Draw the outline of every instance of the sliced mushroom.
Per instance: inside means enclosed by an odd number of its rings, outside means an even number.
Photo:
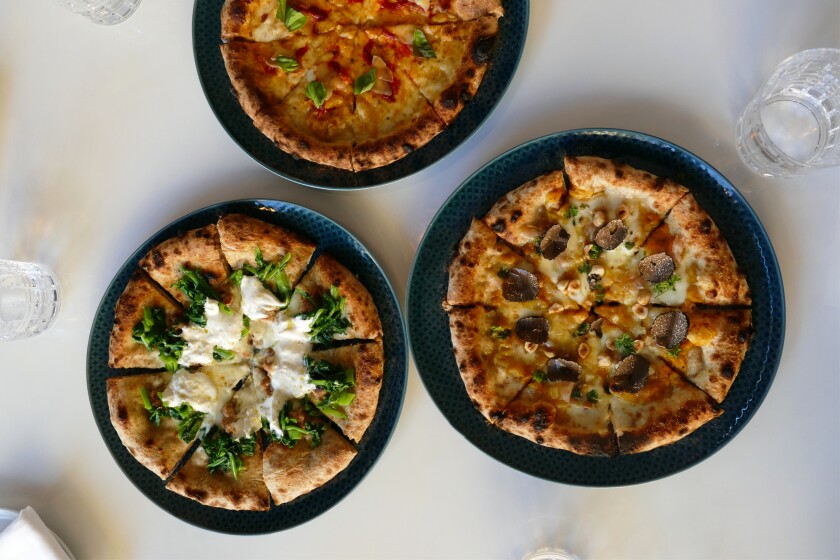
[[[563,381],[576,382],[582,370],[581,366],[573,361],[567,360],[560,358],[556,358],[548,361],[547,365],[546,378],[550,381]]]
[[[597,231],[594,240],[603,250],[612,250],[618,247],[624,240],[628,232],[627,228],[620,219],[613,219]]]
[[[683,313],[679,311],[671,311],[658,315],[653,321],[650,332],[658,344],[666,348],[673,348],[679,345],[686,337],[689,329],[689,324],[687,316]]]
[[[521,268],[511,268],[507,275],[502,286],[503,296],[506,300],[514,302],[521,302],[530,301],[536,298],[539,291],[539,281],[535,275]]]
[[[540,250],[543,257],[549,260],[553,260],[566,250],[570,235],[561,225],[558,224],[551,227],[545,234],[540,244]]]
[[[653,283],[663,282],[669,278],[675,272],[675,265],[673,259],[663,252],[654,254],[644,258],[639,264],[639,271],[642,277],[647,281]]]
[[[616,374],[611,381],[610,388],[611,391],[636,393],[643,388],[648,377],[650,366],[646,359],[636,354],[631,354],[623,359],[616,367]]]
[[[517,321],[515,328],[516,335],[523,341],[537,344],[541,344],[547,341],[550,328],[549,322],[544,317],[525,317]]]

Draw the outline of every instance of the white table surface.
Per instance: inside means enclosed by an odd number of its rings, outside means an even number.
[[[840,558],[840,386],[838,382],[840,169],[823,170],[797,180],[768,180],[751,174],[736,158],[732,129],[739,112],[778,61],[795,52],[812,47],[840,47],[840,4],[835,0],[598,1],[532,0],[529,36],[517,75],[496,111],[474,136],[443,160],[415,176],[380,188],[357,192],[320,192],[291,184],[262,169],[231,140],[213,116],[198,83],[191,46],[191,0],[145,0],[131,20],[114,27],[99,27],[44,0],[0,0],[0,257],[41,261],[55,268],[63,285],[64,306],[55,327],[33,340],[1,343],[0,438],[0,507],[33,506],[80,558],[517,558],[544,545],[562,545],[584,558]],[[110,279],[134,249],[171,220],[212,203],[247,197],[277,198],[308,206],[337,220],[357,236],[381,262],[402,302],[414,252],[435,211],[468,175],[495,156],[531,138],[566,129],[596,126],[634,129],[674,141],[712,164],[738,187],[766,226],[781,264],[787,301],[787,335],[781,365],[769,394],[751,421],[731,443],[696,467],[656,482],[626,488],[588,489],[546,482],[512,470],[480,452],[455,431],[435,407],[412,364],[404,407],[393,438],[371,473],[337,507],[299,528],[263,537],[234,537],[194,528],[163,511],[139,492],[113,461],[94,424],[86,391],[85,368],[87,338],[95,310]]]

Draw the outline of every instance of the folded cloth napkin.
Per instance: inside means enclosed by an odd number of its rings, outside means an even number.
[[[47,527],[32,507],[26,507],[14,521],[0,533],[0,560],[39,560],[43,559],[58,560],[69,560],[69,556],[65,552],[55,536]]]

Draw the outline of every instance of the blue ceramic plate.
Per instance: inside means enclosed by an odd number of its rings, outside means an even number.
[[[101,434],[114,459],[137,488],[156,504],[182,520],[207,529],[226,533],[249,534],[275,532],[303,523],[322,513],[343,499],[363,478],[383,451],[395,427],[404,397],[407,373],[406,335],[399,306],[390,283],[377,263],[357,239],[333,221],[311,210],[288,203],[270,200],[243,200],[214,205],[176,220],[139,247],[118,272],[105,293],[94,319],[88,346],[87,373],[88,392],[94,416]],[[165,483],[131,456],[110,423],[105,378],[139,371],[110,369],[108,365],[109,337],[114,318],[114,308],[139,260],[155,245],[185,231],[215,223],[222,214],[241,213],[300,232],[318,244],[318,251],[330,254],[356,274],[372,295],[382,320],[385,361],[384,376],[375,418],[360,442],[355,446],[358,454],[346,469],[323,486],[291,502],[264,512],[237,512],[205,506],[165,489]]]
[[[284,152],[258,130],[242,109],[232,90],[219,48],[221,31],[220,15],[224,0],[196,0],[193,21],[193,42],[196,64],[201,84],[210,105],[220,122],[236,143],[252,157],[268,169],[285,178],[303,185],[331,189],[346,189],[370,187],[398,180],[417,172],[436,162],[463,143],[488,117],[501,99],[512,79],[524,47],[528,26],[529,0],[509,0],[504,2],[505,14],[499,21],[499,30],[492,57],[493,63],[486,73],[478,92],[453,123],[426,145],[388,166],[359,173],[329,167],[296,158]]]
[[[627,485],[657,479],[693,466],[729,442],[754,414],[770,387],[780,359],[784,336],[785,314],[782,280],[775,255],[765,230],[745,200],[725,177],[693,154],[664,140],[636,132],[602,129],[586,129],[558,133],[525,143],[490,162],[461,185],[439,211],[426,233],[415,258],[408,287],[407,306],[410,340],[416,364],[427,390],[450,423],[477,447],[505,464],[538,477],[571,484],[595,486]],[[744,269],[752,292],[755,335],[738,376],[722,406],[724,414],[678,442],[643,454],[605,458],[579,456],[570,452],[543,447],[488,424],[469,399],[455,362],[447,318],[441,306],[448,285],[447,268],[454,250],[474,217],[483,216],[501,195],[546,172],[561,168],[564,154],[619,158],[628,164],[673,179],[687,187],[723,232],[739,265]]]

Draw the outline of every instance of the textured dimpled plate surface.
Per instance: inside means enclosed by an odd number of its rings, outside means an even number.
[[[417,251],[409,282],[407,300],[409,334],[415,362],[425,386],[448,421],[472,443],[501,462],[532,475],[559,482],[592,486],[628,485],[658,479],[695,465],[731,440],[756,411],[770,387],[780,359],[784,336],[785,314],[782,281],[775,255],[763,226],[739,192],[719,172],[689,152],[663,140],[639,133],[619,130],[589,129],[558,133],[523,144],[490,162],[461,185],[437,213]],[[628,164],[673,179],[687,187],[723,232],[737,261],[746,274],[752,292],[755,335],[738,376],[722,406],[725,413],[678,442],[645,453],[607,458],[580,456],[570,452],[543,447],[488,424],[469,399],[454,358],[447,318],[442,308],[448,282],[447,267],[455,249],[473,218],[483,216],[498,198],[518,186],[546,172],[561,168],[564,154],[619,158]]]
[[[340,501],[361,481],[383,451],[395,427],[405,394],[407,371],[407,344],[405,330],[397,299],[388,280],[377,263],[358,240],[336,223],[311,210],[288,203],[268,200],[245,200],[219,204],[197,211],[174,222],[153,236],[131,256],[116,275],[105,293],[94,320],[88,346],[87,373],[88,392],[96,423],[113,457],[128,477],[148,498],[176,517],[203,528],[226,533],[253,534],[279,531],[305,522],[319,515]],[[126,450],[110,422],[105,382],[108,377],[133,373],[142,370],[116,370],[108,367],[109,337],[114,318],[114,307],[138,262],[154,245],[180,233],[216,222],[222,214],[241,213],[300,232],[318,244],[318,253],[329,253],[354,273],[371,293],[382,320],[385,361],[383,382],[375,418],[357,447],[358,454],[346,469],[323,486],[289,503],[265,512],[240,512],[208,507],[166,490],[164,482],[134,459]]]
[[[512,79],[524,47],[528,24],[529,0],[508,0],[504,2],[505,16],[499,19],[499,30],[491,56],[492,64],[486,73],[478,93],[465,107],[453,123],[426,145],[390,165],[359,173],[342,170],[296,158],[282,151],[256,128],[242,109],[232,90],[220,51],[221,20],[220,15],[224,0],[196,0],[193,21],[193,47],[198,74],[208,102],[222,125],[240,147],[265,167],[283,177],[303,185],[331,189],[347,189],[371,187],[398,180],[417,172],[441,159],[460,145],[486,120],[501,99]]]

